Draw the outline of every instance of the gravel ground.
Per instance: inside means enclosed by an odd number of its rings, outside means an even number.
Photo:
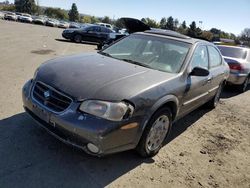
[[[61,37],[61,29],[35,25],[18,23],[0,20],[0,105],[0,187],[38,187],[102,187],[106,186],[111,187],[233,187],[241,187],[250,188],[250,90],[243,94],[239,94],[232,89],[224,91],[221,102],[215,110],[209,111],[203,108],[198,109],[175,124],[171,136],[166,142],[165,146],[158,155],[151,159],[141,159],[132,151],[125,152],[101,158],[92,157],[80,151],[65,145],[51,136],[45,131],[37,126],[35,122],[23,111],[21,97],[21,89],[26,80],[32,77],[35,70],[41,63],[49,59],[64,55],[93,51],[96,49],[96,45],[78,44],[63,41]]]

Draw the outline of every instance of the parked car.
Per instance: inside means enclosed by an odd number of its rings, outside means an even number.
[[[15,13],[11,12],[6,12],[4,16],[4,19],[7,20],[17,21],[17,17]]]
[[[5,13],[1,11],[0,12],[0,19],[4,19]]]
[[[95,23],[98,25],[106,27],[110,29],[112,29],[112,25],[107,23]]]
[[[59,21],[55,19],[47,19],[45,22],[46,27],[47,26],[56,27],[59,25]]]
[[[21,22],[32,23],[33,20],[30,14],[21,14],[23,15],[19,16],[18,20]]]
[[[218,104],[222,88],[229,74],[229,69],[216,46],[208,42],[192,38],[173,32],[158,30],[150,30],[142,32],[131,34],[97,53],[83,54],[64,57],[51,60],[41,65],[36,71],[33,78],[24,85],[22,92],[24,109],[42,126],[57,138],[66,143],[76,146],[90,154],[100,156],[131,149],[135,149],[144,157],[153,156],[159,151],[174,122],[203,104],[213,108]]]
[[[228,79],[228,83],[230,84],[237,85],[239,88],[241,92],[245,92],[247,89],[248,85],[250,82],[250,48],[232,46],[220,45],[216,46],[219,48],[225,60],[228,64],[230,68],[230,75]]]
[[[70,28],[80,28],[80,25],[78,23],[74,22],[70,22],[69,27]]]
[[[64,21],[60,21],[58,25],[59,28],[64,28],[65,29],[69,28],[69,23]]]
[[[34,20],[32,21],[34,24],[45,25],[46,19],[43,17],[38,16],[34,16],[32,19]]]
[[[108,39],[110,33],[114,32],[113,31],[105,27],[96,25],[91,25],[77,29],[67,29],[63,31],[62,35],[65,39],[69,39],[74,42],[79,43],[83,41],[99,43],[98,44]]]
[[[99,50],[103,48],[105,46],[107,46],[111,44],[119,39],[120,39],[132,33],[137,32],[148,30],[152,30],[150,27],[141,21],[137,19],[131,18],[127,18],[123,17],[125,18],[120,18],[120,20],[123,24],[125,28],[122,28],[124,29],[120,31],[122,32],[111,33],[108,38],[97,45],[97,49]]]

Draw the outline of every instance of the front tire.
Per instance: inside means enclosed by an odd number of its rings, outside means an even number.
[[[150,157],[154,156],[158,153],[161,148],[166,137],[169,132],[172,125],[172,114],[170,109],[168,108],[162,108],[156,112],[151,118],[146,126],[139,143],[136,149],[139,154],[143,157]]]
[[[81,43],[82,39],[82,36],[78,34],[74,36],[74,41],[77,43]]]

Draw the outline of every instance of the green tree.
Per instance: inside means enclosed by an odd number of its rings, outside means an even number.
[[[188,29],[188,34],[187,32],[188,36],[193,37],[197,37],[196,31],[197,27],[196,29],[196,24],[194,20],[190,25]]]
[[[68,19],[68,16],[66,11],[62,9],[58,8],[46,8],[44,12],[44,14],[48,16],[49,17],[54,18],[61,19],[63,20]]]
[[[104,23],[112,24],[112,20],[107,16],[105,16],[102,20],[103,24]]]
[[[84,16],[81,18],[81,22],[84,23],[91,23],[91,16]]]
[[[73,3],[70,10],[69,9],[68,17],[69,15],[69,20],[74,22],[79,20],[79,13],[77,9],[77,7],[75,3]]]
[[[140,20],[150,27],[155,28],[159,28],[159,24],[154,20],[149,18],[143,18]]]
[[[246,28],[241,32],[240,39],[241,40],[242,40],[244,45],[250,46],[250,28]]]
[[[32,14],[36,12],[37,8],[34,0],[15,0],[14,5],[15,3],[16,11],[19,12]]]
[[[182,28],[185,29],[187,28],[186,23],[186,21],[183,21],[181,25]]]
[[[15,11],[16,9],[15,5],[3,5],[5,6],[0,6],[0,10],[5,11]]]
[[[160,21],[160,28],[162,29],[166,29],[166,27],[167,21],[165,17],[163,17]]]
[[[202,31],[201,38],[206,39],[204,40],[212,41],[213,37],[213,33],[212,33],[209,31]]]
[[[100,21],[97,17],[93,16],[91,16],[91,22],[92,24],[100,22]]]
[[[174,20],[172,16],[171,16],[167,18],[166,29],[173,30],[174,30]]]

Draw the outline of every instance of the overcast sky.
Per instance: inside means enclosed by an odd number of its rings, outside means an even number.
[[[86,1],[82,0],[39,0],[39,4],[43,6],[49,6],[70,9],[71,5],[73,2],[77,5],[79,12],[96,16],[108,16],[116,19],[120,17],[131,17],[140,19],[144,17],[152,18],[159,22],[162,17],[167,17],[172,16],[180,21],[186,20],[188,26],[192,21],[196,21],[197,25],[202,27],[204,29],[209,29],[213,27],[223,30],[227,32],[231,32],[238,35],[245,28],[250,28],[250,0],[176,0],[160,0],[156,1],[150,0],[107,0],[103,1],[99,0],[90,0]],[[203,21],[201,26],[198,21]],[[9,0],[10,2],[14,2],[14,0]]]

